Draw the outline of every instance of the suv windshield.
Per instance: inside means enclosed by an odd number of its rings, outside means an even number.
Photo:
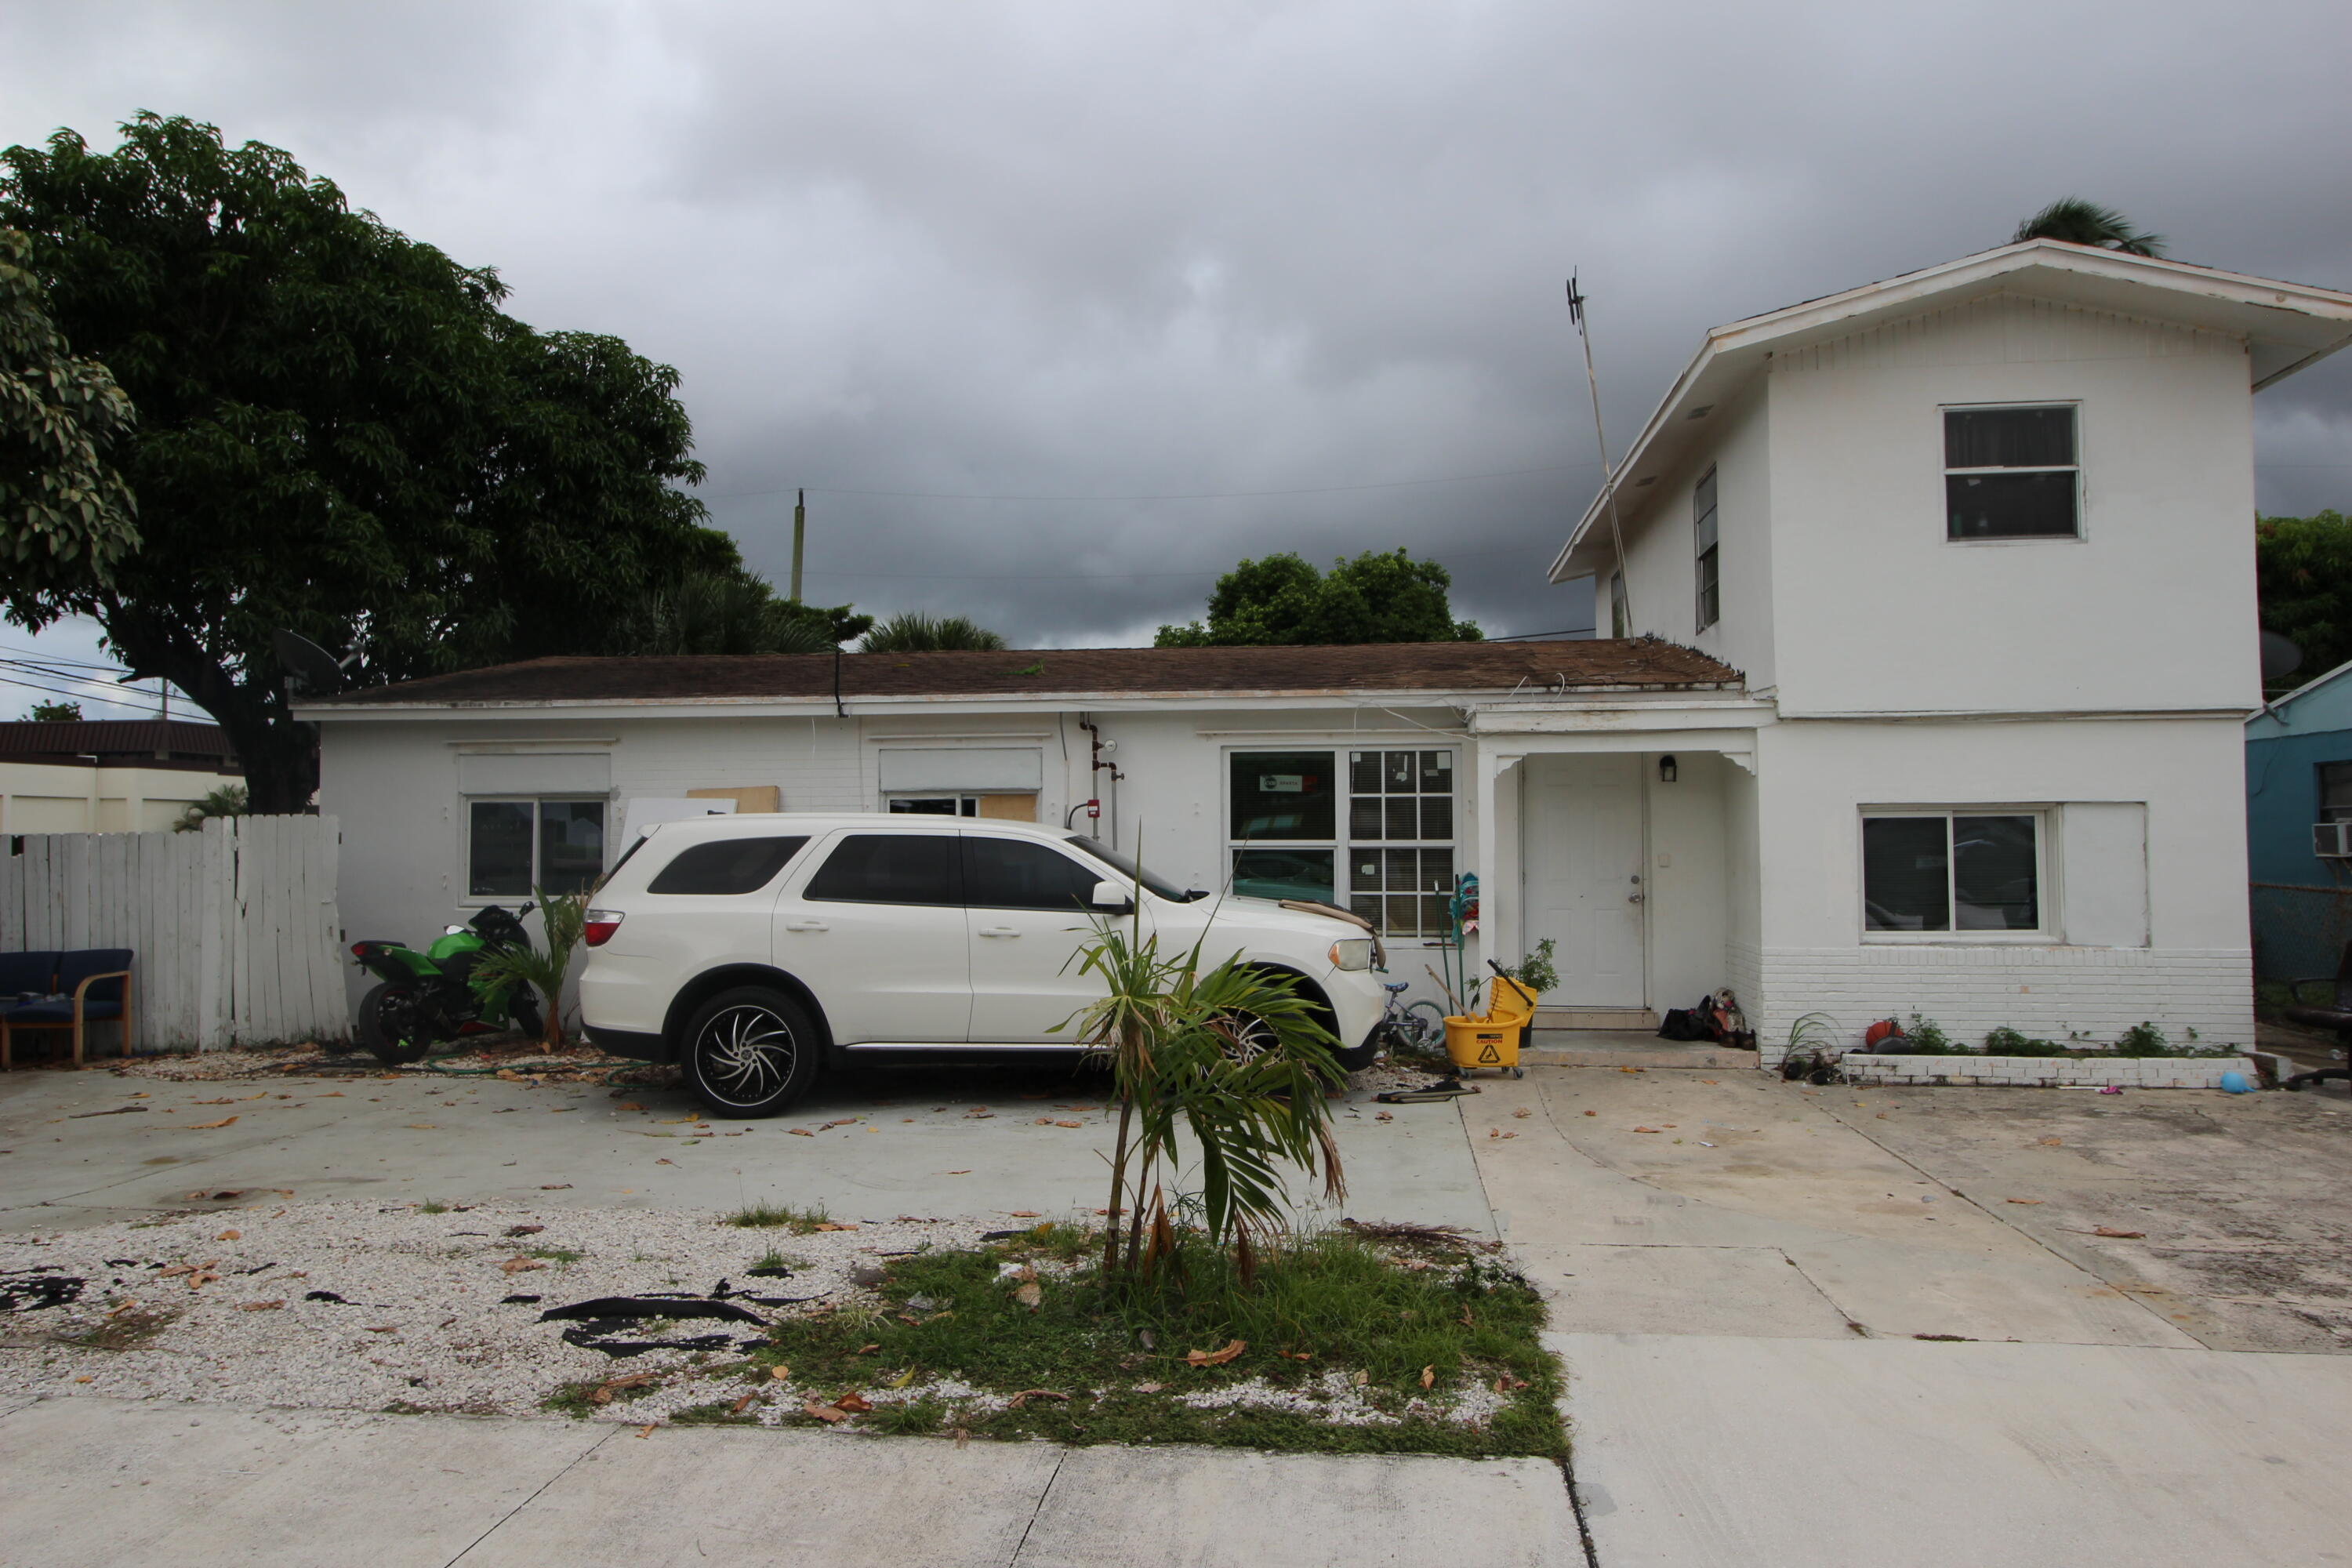
[[[1145,873],[1134,861],[1087,837],[1073,835],[1066,841],[1087,855],[1111,867],[1126,880],[1139,883],[1158,897],[1172,901],[1186,902],[1206,896],[1203,892],[1178,890],[1167,882]]]

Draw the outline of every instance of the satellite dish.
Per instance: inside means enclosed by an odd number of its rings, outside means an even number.
[[[271,634],[273,652],[294,685],[311,695],[327,695],[341,689],[347,661],[341,663],[316,644],[289,630],[280,628]]]
[[[2279,680],[2295,672],[2304,663],[2304,653],[2298,644],[2282,635],[2264,630],[2260,637],[2262,679],[2266,684]]]

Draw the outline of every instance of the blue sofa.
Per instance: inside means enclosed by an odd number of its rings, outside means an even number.
[[[77,1068],[84,1065],[86,1036],[90,1023],[119,1023],[121,1056],[129,1057],[131,1034],[131,949],[92,949],[0,953],[0,1071],[13,1068],[14,1037],[21,1030],[71,1030],[72,1057]]]

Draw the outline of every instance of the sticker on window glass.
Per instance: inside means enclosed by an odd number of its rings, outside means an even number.
[[[1264,794],[1302,794],[1306,792],[1308,781],[1306,775],[1291,774],[1261,774],[1259,781],[1259,791]]]

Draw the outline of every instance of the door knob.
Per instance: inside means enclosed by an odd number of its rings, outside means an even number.
[[[804,920],[786,922],[785,931],[796,932],[822,932],[829,930],[829,923],[821,920]]]
[[[1639,904],[1643,902],[1645,896],[1640,893],[1629,895],[1627,902]]]

